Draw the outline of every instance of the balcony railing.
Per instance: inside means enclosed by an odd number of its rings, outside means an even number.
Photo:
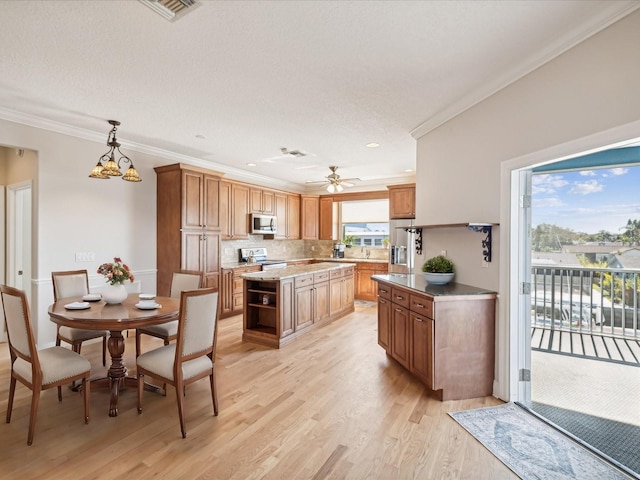
[[[532,269],[531,292],[531,315],[532,327],[572,332],[594,334],[615,338],[639,340],[640,306],[639,278],[640,270],[626,269],[543,266],[534,265]]]

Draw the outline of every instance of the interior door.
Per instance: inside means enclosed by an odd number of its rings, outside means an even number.
[[[6,278],[9,285],[25,291],[27,297],[31,302],[31,243],[32,233],[31,229],[32,207],[32,186],[30,181],[25,183],[9,185],[7,189],[7,267]]]

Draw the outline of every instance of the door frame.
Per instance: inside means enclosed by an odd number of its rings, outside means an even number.
[[[21,264],[23,273],[22,287],[30,303],[31,300],[32,254],[33,247],[32,243],[33,235],[32,223],[33,215],[33,182],[30,180],[5,186],[7,201],[6,210],[6,265],[5,272],[7,285],[17,286],[16,264]],[[18,200],[18,195],[27,193],[28,204],[25,209],[24,202]],[[19,262],[17,255],[22,254]]]
[[[529,400],[526,396],[530,393],[530,385],[522,385],[520,378],[520,370],[530,368],[530,345],[528,341],[529,334],[521,325],[520,316],[527,313],[522,312],[523,301],[520,288],[521,279],[529,277],[524,269],[528,263],[522,261],[522,251],[526,243],[525,234],[520,217],[520,198],[523,194],[521,190],[520,172],[530,170],[536,166],[552,163],[576,157],[640,142],[640,120],[563,143],[506,161],[501,164],[501,184],[502,198],[509,200],[501,202],[501,225],[509,226],[501,230],[501,244],[510,246],[501,252],[501,264],[506,266],[501,269],[500,281],[501,291],[506,291],[506,301],[501,307],[499,323],[499,332],[505,332],[498,337],[498,358],[502,358],[508,365],[504,368],[498,367],[497,375],[498,389],[494,389],[494,394],[500,398],[525,403]]]

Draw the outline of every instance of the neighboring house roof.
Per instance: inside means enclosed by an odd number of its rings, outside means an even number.
[[[604,254],[613,253],[626,250],[632,247],[625,247],[619,244],[609,244],[605,245],[595,244],[584,244],[580,245],[563,245],[563,251],[567,253],[584,254],[593,253],[600,254]]]
[[[640,252],[636,255],[617,255],[611,258],[607,265],[611,268],[621,268],[636,269],[640,269]]]
[[[536,266],[539,265],[556,265],[581,267],[581,265],[575,253],[557,252],[532,252],[531,257],[532,265]]]

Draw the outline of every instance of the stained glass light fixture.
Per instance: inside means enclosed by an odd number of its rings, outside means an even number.
[[[121,122],[114,120],[110,120],[107,122],[113,126],[108,135],[107,147],[109,145],[109,150],[99,158],[98,162],[89,175],[90,178],[104,179],[108,179],[112,176],[122,176],[122,179],[131,182],[141,182],[141,179],[130,158],[123,154],[120,150],[120,144],[117,140],[116,135],[117,127]],[[121,169],[121,162],[130,164],[123,176]],[[115,155],[116,150],[119,157],[116,163]]]

